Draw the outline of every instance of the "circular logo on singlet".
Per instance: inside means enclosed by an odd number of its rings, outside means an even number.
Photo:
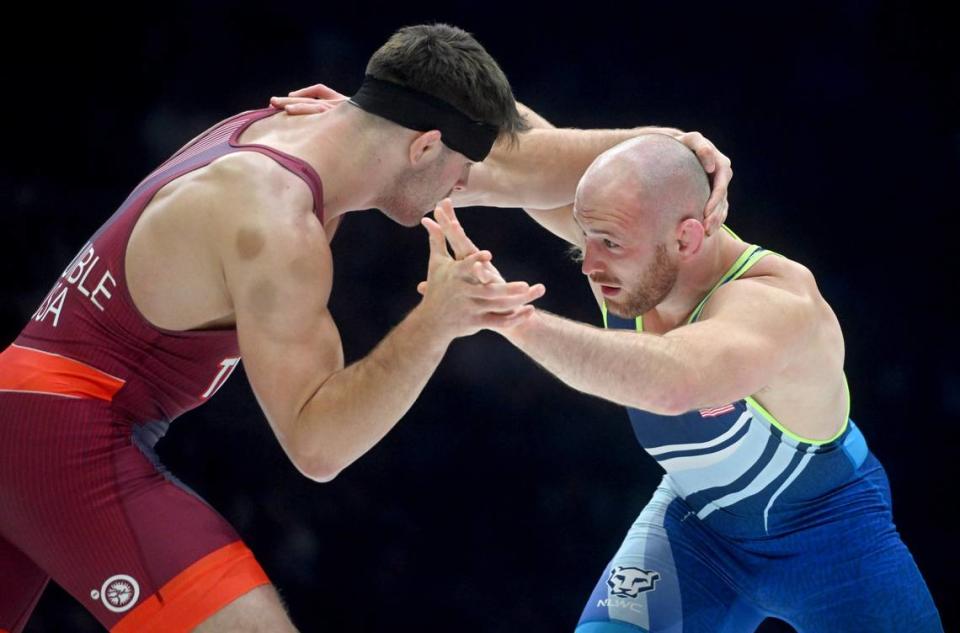
[[[106,580],[103,584],[100,593],[100,598],[106,608],[111,611],[117,613],[125,612],[134,606],[138,599],[140,590],[138,583],[129,575],[114,575]]]

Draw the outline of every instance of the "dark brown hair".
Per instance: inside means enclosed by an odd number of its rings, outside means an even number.
[[[515,142],[518,133],[529,128],[517,108],[509,82],[500,67],[472,35],[456,27],[444,24],[410,26],[401,28],[371,56],[366,69],[366,74],[411,88],[443,100],[474,120],[494,126],[499,130],[499,138]]]

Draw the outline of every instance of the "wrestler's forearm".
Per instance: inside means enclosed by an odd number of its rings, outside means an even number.
[[[412,406],[440,362],[452,338],[440,334],[421,309],[417,307],[402,321],[364,358],[332,374],[320,387],[300,412],[297,420],[295,444],[300,455],[300,461],[311,465],[305,469],[321,475],[318,479],[328,480],[365,453],[384,437]]]
[[[657,335],[600,329],[587,324],[572,321],[538,310],[535,317],[522,326],[502,333],[507,339],[548,371],[574,389],[620,404],[662,414],[679,414],[686,410],[688,401],[685,386],[690,376],[674,341]]]

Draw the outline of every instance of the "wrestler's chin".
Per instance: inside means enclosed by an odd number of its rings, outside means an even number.
[[[399,224],[406,227],[414,227],[419,225],[421,220],[431,209],[421,211],[408,208],[402,209],[392,206],[379,209],[383,214],[390,219]]]
[[[604,300],[608,312],[622,319],[634,319],[640,316],[646,312],[631,302],[622,303],[608,297]]]

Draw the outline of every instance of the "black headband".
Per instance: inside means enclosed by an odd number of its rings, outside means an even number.
[[[351,99],[351,103],[372,114],[377,115],[407,128],[418,131],[439,130],[444,144],[475,162],[480,162],[488,155],[499,134],[498,127],[473,120],[443,100],[413,89],[366,75],[360,88]]]

